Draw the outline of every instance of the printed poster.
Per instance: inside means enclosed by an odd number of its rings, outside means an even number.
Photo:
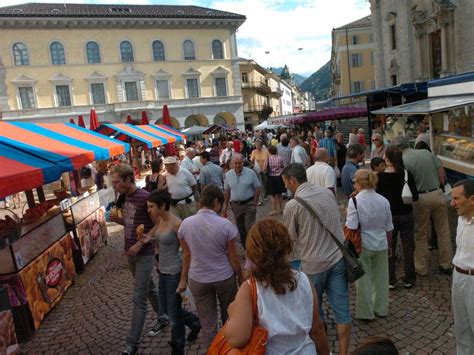
[[[25,290],[28,303],[34,322],[35,329],[38,329],[43,318],[59,301],[64,293],[71,285],[76,275],[75,268],[72,256],[72,235],[68,233],[40,255],[32,262],[19,272]]]
[[[4,354],[8,355],[19,354],[19,348],[16,337],[14,323],[12,313],[10,310],[4,310],[0,312],[0,354]]]
[[[105,207],[102,206],[77,225],[77,233],[81,246],[82,257],[85,265],[89,261],[92,256],[96,254],[100,247],[104,245],[108,236],[107,227],[105,217]]]

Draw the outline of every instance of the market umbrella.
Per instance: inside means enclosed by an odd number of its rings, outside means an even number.
[[[99,127],[99,123],[96,111],[94,110],[96,109],[91,109],[90,114],[90,130],[94,130],[94,131]]]
[[[141,121],[141,125],[149,125],[149,121],[148,117],[147,112],[143,110],[142,113]]]
[[[78,120],[78,124],[79,126],[84,128],[86,127],[84,121],[83,116],[81,115],[79,115]]]
[[[164,125],[171,126],[171,120],[168,107],[167,105],[163,105],[162,122]],[[174,155],[174,144],[170,143],[167,143],[165,147],[165,155],[167,156]]]
[[[73,118],[70,118],[70,123],[75,124],[75,122]]]
[[[131,124],[132,123],[132,119],[130,114],[127,115],[127,119],[126,123]]]

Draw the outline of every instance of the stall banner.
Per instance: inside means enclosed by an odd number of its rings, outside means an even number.
[[[19,353],[19,348],[16,337],[14,324],[12,312],[9,310],[0,311],[0,354],[4,354],[11,355]]]
[[[88,262],[92,256],[96,254],[99,248],[104,245],[108,237],[107,227],[105,217],[105,207],[102,206],[77,225],[77,233],[81,246],[82,256],[84,264]]]
[[[46,250],[20,272],[20,276],[24,285],[29,306],[34,321],[35,329],[38,329],[43,318],[59,301],[66,290],[72,283],[76,275],[72,254],[72,235],[68,233]]]

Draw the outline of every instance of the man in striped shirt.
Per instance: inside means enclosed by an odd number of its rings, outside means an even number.
[[[144,225],[144,232],[147,233],[154,225],[149,216],[146,203],[149,193],[145,190],[138,188],[135,183],[133,170],[128,164],[122,163],[113,167],[111,171],[111,179],[114,190],[120,194],[125,196],[125,201],[123,207],[123,219],[116,216],[111,216],[111,220],[124,226],[124,253],[127,257],[128,264],[134,277],[134,285],[133,300],[134,308],[132,315],[131,328],[126,340],[126,347],[122,354],[125,355],[132,355],[137,353],[138,347],[146,316],[147,300],[148,299],[157,315],[160,316],[159,299],[158,289],[154,283],[152,277],[152,272],[154,268],[154,258],[155,249],[154,245],[150,243],[145,244],[138,239],[136,230],[140,225]],[[159,322],[162,328],[164,323],[162,318]]]
[[[283,221],[288,230],[293,241],[295,253],[292,264],[297,267],[297,261],[301,261],[301,270],[306,273],[314,285],[318,296],[320,317],[324,320],[322,305],[323,293],[326,292],[329,302],[335,315],[336,327],[339,342],[340,354],[348,354],[352,319],[349,310],[349,292],[344,258],[339,248],[331,236],[329,231],[343,243],[344,239],[339,212],[334,195],[328,189],[313,185],[307,181],[306,171],[304,165],[297,163],[293,163],[286,167],[282,173],[284,183],[294,196],[302,199],[310,205],[319,216],[319,220],[312,215],[306,208],[295,199],[290,200],[285,206],[283,213]]]

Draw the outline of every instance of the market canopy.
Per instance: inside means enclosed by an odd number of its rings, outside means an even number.
[[[20,191],[29,190],[60,179],[61,174],[61,169],[59,165],[28,154],[22,151],[3,143],[0,143],[0,199]]]
[[[265,120],[260,124],[253,128],[255,129],[253,130],[275,129],[276,129],[282,126],[282,124],[269,124],[267,120]]]
[[[456,96],[434,97],[419,101],[402,105],[385,108],[373,111],[370,113],[378,115],[423,115],[446,111],[452,108],[473,104],[474,102],[474,95],[464,95],[462,96]]]
[[[335,107],[324,109],[319,111],[306,113],[300,116],[295,119],[295,123],[321,122],[331,120],[348,119],[352,118],[365,117],[367,116],[367,107]]]
[[[115,155],[120,154],[129,150],[129,145],[118,142],[70,123],[62,124],[40,124],[17,122],[0,122],[0,141],[10,146],[35,156],[57,164],[60,168],[62,172],[76,170],[95,160],[103,160]]]
[[[198,126],[191,126],[193,127],[189,127],[182,130],[183,133],[187,135],[197,135],[201,134],[208,129],[208,127]]]
[[[119,124],[114,124],[110,123],[100,125],[97,132],[122,141],[133,142],[139,142],[144,144],[149,148],[157,147],[165,144],[174,142],[178,140],[177,135],[172,134],[153,125],[141,125]]]

